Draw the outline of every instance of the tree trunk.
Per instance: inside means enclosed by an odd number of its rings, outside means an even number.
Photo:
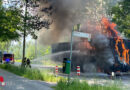
[[[23,42],[23,53],[22,62],[21,66],[24,67],[25,67],[25,61],[24,63],[25,54],[26,42],[26,24],[27,12],[27,1],[25,0],[25,11],[24,24],[24,29]]]

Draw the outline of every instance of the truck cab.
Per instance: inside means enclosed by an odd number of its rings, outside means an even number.
[[[3,63],[8,64],[14,64],[14,54],[6,53],[4,54],[3,55]]]

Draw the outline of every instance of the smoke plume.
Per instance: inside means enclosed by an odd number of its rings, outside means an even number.
[[[51,19],[53,23],[52,24],[49,30],[42,30],[40,31],[40,35],[39,40],[40,38],[40,43],[43,42],[45,44],[50,44],[58,42],[58,41],[67,39],[69,40],[70,35],[70,31],[71,31],[73,26],[76,24],[83,22],[85,20],[84,16],[85,18],[85,7],[87,2],[88,4],[88,0],[46,0],[46,4],[44,1],[45,0],[41,0],[41,13],[42,13],[46,12],[50,14],[48,16],[44,16],[43,18],[47,17]],[[49,39],[49,43],[48,41]]]
[[[107,70],[111,64],[112,66],[113,57],[112,53],[109,47],[109,41],[106,36],[105,36],[99,32],[101,28],[98,30],[96,27],[98,23],[97,24],[98,19],[97,21],[98,16],[101,17],[101,14],[98,14],[97,11],[100,8],[100,4],[98,8],[94,2],[96,0],[41,0],[41,13],[43,13],[45,12],[50,14],[42,17],[44,18],[46,17],[51,19],[53,23],[52,24],[49,30],[44,30],[40,31],[40,35],[39,39],[40,43],[47,44],[51,44],[59,42],[62,38],[64,42],[66,40],[64,39],[70,40],[70,36],[72,28],[75,24],[81,23],[82,24],[81,31],[83,32],[90,33],[92,36],[91,42],[89,43],[86,42],[86,39],[82,39],[82,38],[79,39],[81,43],[79,44],[74,44],[75,48],[72,49],[77,50],[77,48],[80,52],[79,53],[75,52],[73,52],[72,63],[73,63],[72,66],[75,71],[76,66],[79,65],[81,66],[81,70],[83,71],[87,71],[86,67],[87,68],[90,68],[94,70],[87,69],[94,72],[97,67],[98,67],[107,71]],[[69,59],[69,54],[70,52],[66,52],[63,54],[58,55],[54,58],[54,57],[52,58],[56,60],[59,61],[63,60],[64,57],[68,57]],[[64,48],[67,47],[67,45],[64,46],[60,48],[59,44],[58,46],[57,44],[55,48],[53,48],[55,53],[56,48],[57,49],[61,52],[63,51],[64,52]],[[88,11],[86,13],[86,6],[87,4],[87,9]],[[70,48],[69,45],[67,49],[69,51]],[[77,40],[76,38],[75,41]]]

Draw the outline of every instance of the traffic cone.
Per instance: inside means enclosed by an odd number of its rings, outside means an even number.
[[[5,84],[3,76],[0,76],[0,78],[1,86],[5,86]]]

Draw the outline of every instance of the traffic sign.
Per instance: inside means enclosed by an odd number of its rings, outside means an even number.
[[[72,31],[71,34],[71,38],[70,51],[70,63],[72,59],[72,55],[73,41],[73,36],[81,37],[84,38],[88,38],[88,40],[89,42],[91,38],[91,34],[80,32],[79,32],[75,30],[80,30],[80,24],[78,24],[74,26]],[[70,75],[71,71],[68,75],[68,83],[70,80]],[[70,72],[71,70],[71,62],[69,66],[70,66]]]
[[[73,34],[73,36],[75,36],[83,38],[88,38],[89,41],[91,38],[91,34],[80,32],[74,31]]]

